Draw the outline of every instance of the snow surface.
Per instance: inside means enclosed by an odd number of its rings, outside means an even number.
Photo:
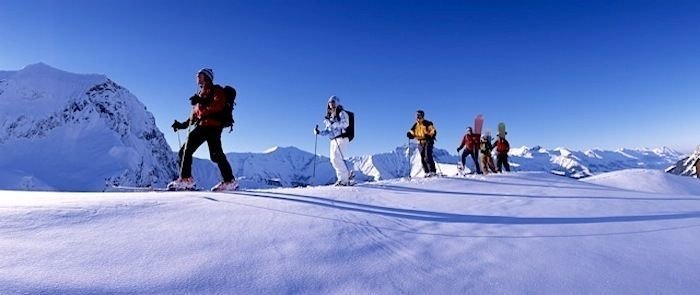
[[[700,287],[698,244],[700,240],[700,195],[680,195],[673,192],[647,193],[615,188],[539,172],[507,174],[461,178],[403,179],[374,182],[351,187],[314,187],[256,190],[233,193],[188,192],[164,193],[68,193],[0,191],[0,293],[131,293],[144,294],[205,293],[209,294],[312,293],[334,294],[401,293],[446,294],[460,293],[537,294],[695,294]],[[634,180],[624,173],[607,176],[623,183]]]
[[[640,169],[629,169],[601,174],[584,179],[585,182],[623,189],[645,192],[656,193],[668,193],[678,195],[700,195],[700,180],[688,177],[679,176],[663,172],[658,170]]]

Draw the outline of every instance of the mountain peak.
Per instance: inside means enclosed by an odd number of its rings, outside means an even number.
[[[47,74],[51,75],[60,74],[73,74],[51,66],[42,62],[37,62],[39,63],[30,64],[26,66],[22,69],[16,72],[21,75],[26,75],[30,74],[34,75],[41,74]]]
[[[265,154],[273,153],[277,151],[280,147],[278,146],[274,146],[268,149],[263,152]]]
[[[50,80],[59,79],[63,80],[70,79],[83,79],[92,80],[94,84],[98,81],[106,79],[106,75],[94,74],[81,74],[65,71],[54,67],[42,62],[37,62],[39,63],[29,64],[20,70],[15,72],[16,77],[34,79],[52,79]]]
[[[268,149],[263,152],[265,154],[277,153],[286,152],[297,152],[308,153],[296,147],[292,146],[282,147],[278,146],[274,146]]]
[[[30,64],[24,67],[23,70],[44,69],[60,71],[62,70],[60,70],[47,64],[43,62],[38,62],[36,63]]]
[[[658,154],[676,154],[680,155],[680,153],[679,153],[673,149],[670,148],[665,146],[663,146],[659,148],[652,149],[652,151]]]

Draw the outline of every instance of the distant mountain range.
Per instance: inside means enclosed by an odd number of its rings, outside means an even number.
[[[163,186],[178,175],[177,154],[170,149],[161,131],[156,127],[154,117],[140,101],[125,88],[102,75],[71,74],[40,63],[30,65],[19,71],[0,71],[0,189],[52,190],[71,191],[100,191],[114,184],[134,186]],[[522,147],[511,149],[510,160],[515,171],[545,171],[577,178],[585,177],[598,173],[630,168],[666,169],[684,156],[668,148],[650,149],[591,150],[583,152],[559,148],[551,150],[540,147]],[[262,153],[231,153],[227,154],[236,175],[245,188],[282,187],[329,184],[335,181],[335,175],[327,157],[318,157],[294,147],[275,147]],[[349,158],[347,162],[357,181],[370,181],[409,176],[422,176],[420,161],[415,145],[398,147],[390,152]],[[208,160],[194,159],[193,174],[202,188],[214,185],[220,178],[217,167]],[[458,156],[437,148],[433,154],[446,174],[454,173]]]

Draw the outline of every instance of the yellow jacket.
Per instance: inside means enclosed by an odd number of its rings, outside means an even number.
[[[413,135],[415,139],[420,141],[427,140],[434,140],[436,135],[436,130],[433,123],[430,121],[424,119],[422,120],[417,120],[411,128],[409,132]]]

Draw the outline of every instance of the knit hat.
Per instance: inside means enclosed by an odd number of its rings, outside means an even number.
[[[214,80],[214,74],[212,69],[210,68],[201,68],[197,73],[197,75],[202,74],[204,74],[209,80],[213,82]]]
[[[340,100],[337,96],[333,95],[334,96],[330,96],[328,100],[328,103],[334,102],[336,105],[336,106],[340,105]]]

